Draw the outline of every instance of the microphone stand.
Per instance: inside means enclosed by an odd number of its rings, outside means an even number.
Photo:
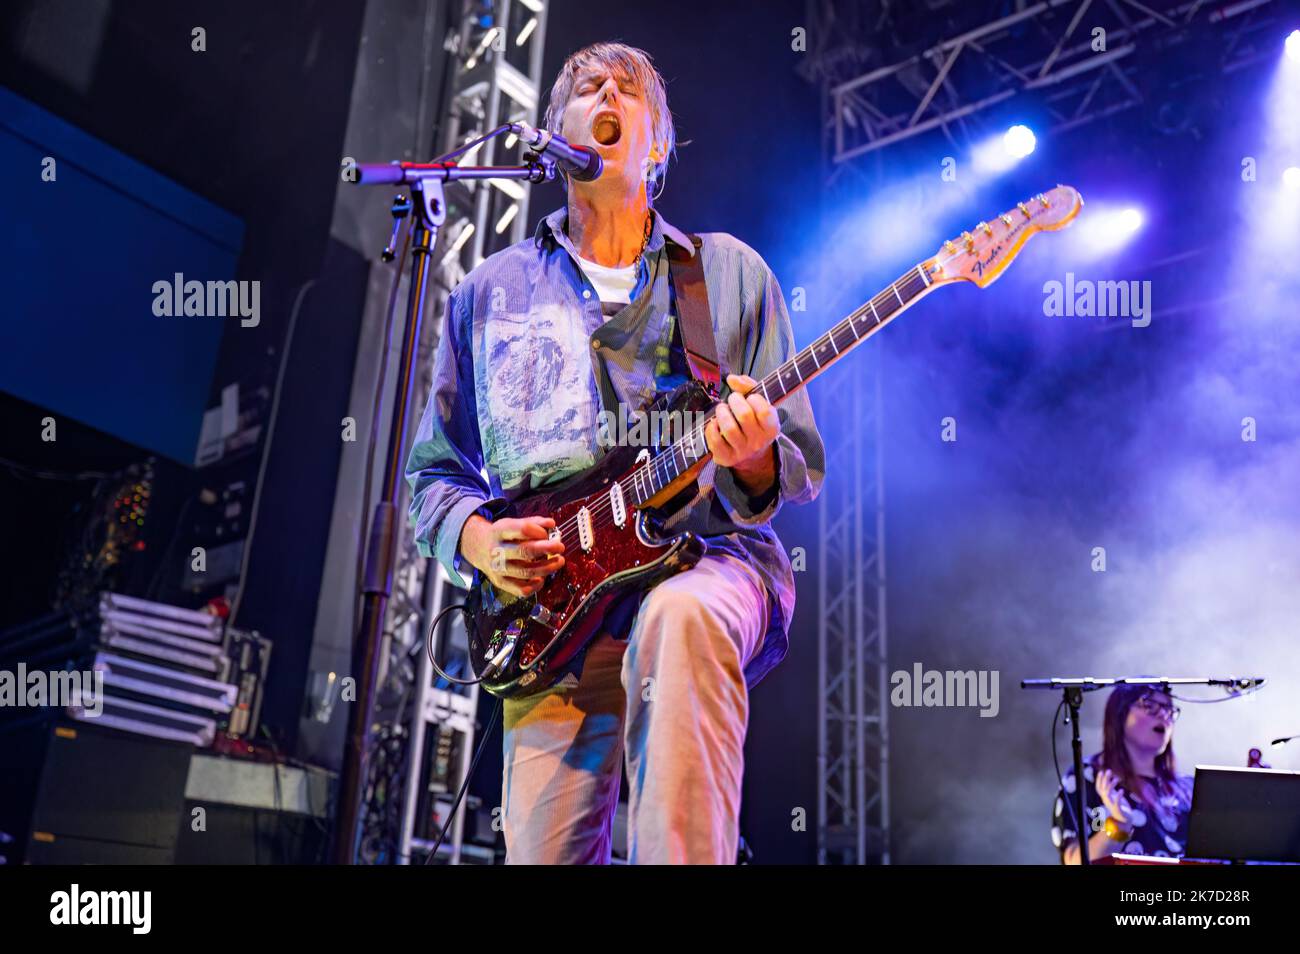
[[[1021,689],[1061,689],[1071,729],[1071,740],[1076,787],[1073,798],[1080,854],[1080,865],[1090,866],[1089,843],[1091,833],[1085,825],[1086,812],[1085,779],[1083,773],[1083,760],[1079,718],[1084,693],[1121,685],[1146,686],[1168,693],[1172,685],[1211,685],[1224,686],[1234,693],[1261,687],[1265,679],[1165,678],[1086,678],[1071,678],[1026,679],[1021,681]]]
[[[357,164],[355,182],[360,185],[408,185],[412,197],[408,205],[400,195],[393,209],[395,220],[412,211],[414,228],[411,249],[411,277],[399,365],[398,381],[390,427],[383,479],[371,521],[363,573],[361,622],[353,647],[353,673],[357,681],[357,699],[350,709],[331,861],[337,864],[353,864],[357,850],[363,792],[367,775],[367,753],[379,667],[379,650],[392,587],[399,536],[397,504],[408,450],[406,436],[414,410],[416,363],[433,249],[446,216],[444,183],[464,179],[519,179],[541,183],[556,175],[555,162],[544,155],[526,154],[523,166],[461,167],[452,162],[414,163],[402,162]],[[504,125],[486,135],[485,140],[508,130]],[[384,400],[380,386],[377,401]],[[401,224],[395,221],[394,237]]]
[[[1084,691],[1093,691],[1102,687],[1087,685],[1091,680],[1048,679],[1044,680],[1023,680],[1020,688],[1058,688],[1062,690],[1063,703],[1067,711],[1067,721],[1071,727],[1071,742],[1074,776],[1076,785],[1073,795],[1073,810],[1080,849],[1080,865],[1090,866],[1089,841],[1091,834],[1086,823],[1086,803],[1082,745],[1080,729],[1080,714]]]

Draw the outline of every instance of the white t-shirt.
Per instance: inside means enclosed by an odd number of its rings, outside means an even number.
[[[596,289],[602,303],[630,304],[630,296],[637,283],[637,263],[622,267],[607,267],[577,255],[580,267]]]

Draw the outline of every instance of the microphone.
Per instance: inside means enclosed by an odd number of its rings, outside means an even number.
[[[573,179],[579,181],[591,181],[597,179],[603,172],[603,161],[596,151],[588,147],[570,144],[562,137],[548,130],[539,130],[526,123],[512,123],[508,125],[514,134],[537,154],[546,156]]]
[[[1264,677],[1251,677],[1234,679],[1229,687],[1229,692],[1243,692],[1260,688],[1265,684],[1266,680]]]

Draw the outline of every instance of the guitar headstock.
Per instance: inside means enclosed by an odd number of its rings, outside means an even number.
[[[970,281],[984,288],[997,279],[1016,256],[1029,237],[1039,232],[1060,230],[1070,224],[1082,207],[1083,201],[1078,191],[1069,186],[1059,185],[1050,191],[1036,195],[988,222],[981,222],[973,229],[945,242],[938,252],[922,264],[934,285],[961,280]]]

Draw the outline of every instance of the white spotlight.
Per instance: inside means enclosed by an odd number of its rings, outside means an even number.
[[[1003,144],[1007,154],[1017,159],[1023,158],[1033,152],[1036,146],[1036,137],[1030,128],[1022,124],[1017,124],[1008,129],[1003,138]]]
[[[1300,29],[1296,29],[1289,34],[1285,42],[1285,53],[1291,60],[1300,61]]]
[[[1131,235],[1140,229],[1144,220],[1142,213],[1136,208],[1127,208],[1120,212],[1116,219],[1116,228],[1124,236]]]
[[[1090,260],[1110,255],[1123,248],[1144,225],[1145,216],[1141,209],[1136,207],[1102,207],[1095,207],[1089,215],[1081,217],[1077,228],[1072,230],[1071,240],[1074,244],[1074,253],[1082,260]]]
[[[1284,170],[1282,179],[1285,185],[1292,190],[1300,190],[1300,167],[1291,166]]]

